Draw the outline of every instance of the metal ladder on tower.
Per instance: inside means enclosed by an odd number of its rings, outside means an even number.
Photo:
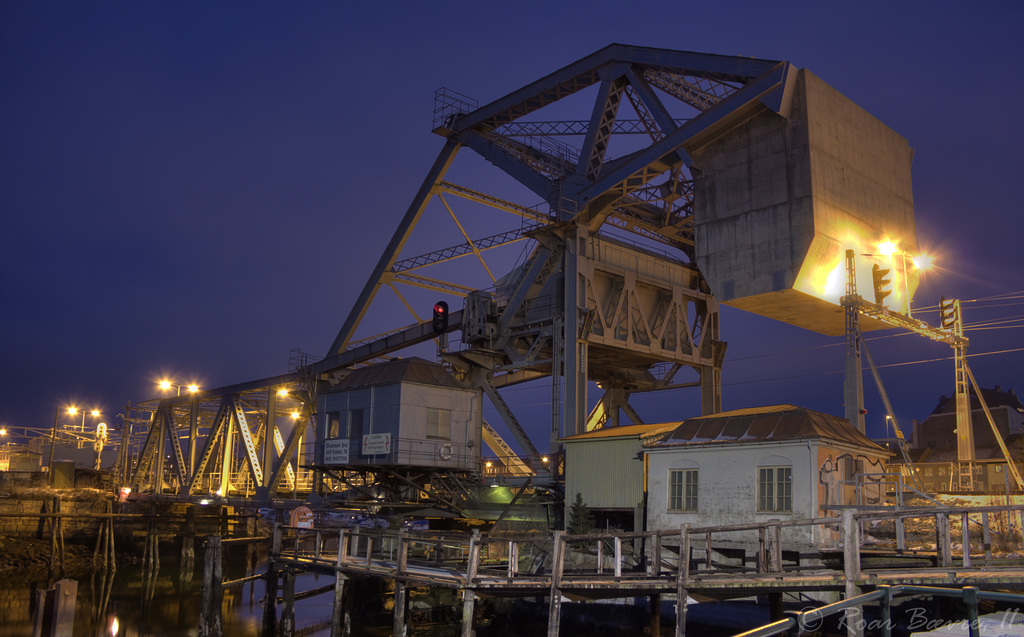
[[[969,461],[962,461],[957,463],[957,470],[958,478],[957,485],[959,491],[973,491],[973,462]]]

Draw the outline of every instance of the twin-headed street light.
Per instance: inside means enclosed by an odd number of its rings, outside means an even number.
[[[193,383],[186,385],[182,385],[171,382],[170,380],[166,379],[159,381],[158,385],[161,390],[166,391],[172,388],[176,388],[177,396],[180,396],[182,388],[184,388],[190,393],[195,393],[199,391],[199,388],[197,384]]]

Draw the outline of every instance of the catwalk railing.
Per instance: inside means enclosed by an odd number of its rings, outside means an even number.
[[[557,636],[562,593],[588,598],[676,595],[678,624],[684,624],[687,592],[704,591],[741,596],[812,590],[842,590],[850,600],[865,586],[894,585],[924,582],[961,587],[967,585],[1000,587],[1024,584],[1024,558],[1021,554],[1024,506],[993,506],[989,507],[876,510],[841,508],[839,516],[802,520],[777,520],[741,525],[703,526],[682,525],[679,529],[571,535],[562,532],[496,536],[404,530],[275,527],[272,561],[283,568],[391,578],[396,581],[396,631],[405,624],[402,599],[408,586],[442,586],[462,590],[465,604],[472,605],[477,593],[549,597],[551,608],[548,635]],[[892,540],[879,541],[870,532],[888,524],[894,529]],[[463,634],[469,635],[472,611],[464,611]],[[1005,519],[998,530],[992,522]]]

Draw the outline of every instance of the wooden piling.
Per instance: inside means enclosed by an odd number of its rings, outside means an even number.
[[[351,607],[345,601],[351,597],[351,591],[346,596],[347,578],[340,569],[348,553],[348,536],[342,528],[339,532],[338,548],[335,567],[335,582],[330,637],[348,637],[351,633]]]
[[[407,529],[402,529],[399,534],[398,541],[398,552],[395,571],[393,617],[393,629],[392,636],[397,637],[406,637],[406,615],[408,596],[407,583],[402,579],[407,568],[409,543]]]
[[[661,618],[660,614],[661,598],[660,594],[652,594],[649,596],[650,614],[650,635],[653,637],[660,637],[661,633]]]
[[[677,594],[675,637],[685,637],[686,627],[687,600],[688,596],[687,587],[690,558],[690,543],[689,524],[683,524],[681,528],[678,565],[676,581],[676,596]]]
[[[280,633],[281,637],[294,637],[295,631],[295,612],[294,608],[295,594],[295,570],[288,568],[283,571],[283,604],[280,625]]]
[[[547,637],[558,637],[560,625],[561,597],[560,580],[564,570],[565,540],[565,531],[553,531],[553,538],[552,563],[551,584],[549,598],[549,619],[547,633]]]
[[[223,633],[222,612],[223,590],[222,586],[223,572],[222,560],[223,556],[221,540],[220,536],[209,536],[206,542],[204,560],[204,572],[200,616],[199,631],[200,637],[220,637]]]
[[[262,629],[262,637],[276,637],[277,633],[276,600],[277,596],[278,576],[274,557],[280,555],[282,544],[282,530],[280,522],[275,522],[274,530],[272,538],[271,553],[268,560]]]
[[[474,617],[476,596],[470,587],[472,586],[478,570],[480,551],[480,533],[478,529],[474,529],[471,535],[469,545],[467,569],[465,583],[466,587],[463,591],[463,597],[462,616],[460,626],[460,637],[471,637]]]
[[[842,535],[844,554],[844,572],[845,594],[846,599],[851,599],[859,594],[856,583],[860,578],[860,557],[859,544],[860,544],[858,523],[854,516],[855,511],[851,508],[844,508],[842,512]],[[848,637],[859,637],[862,633],[860,620],[862,612],[862,608],[851,608],[846,611],[846,621]]]

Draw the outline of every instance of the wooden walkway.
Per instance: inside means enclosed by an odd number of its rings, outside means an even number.
[[[271,557],[272,570],[284,573],[311,571],[336,575],[335,600],[341,601],[346,580],[353,577],[378,577],[395,581],[394,635],[404,635],[408,587],[447,587],[461,591],[463,601],[462,635],[470,635],[475,600],[480,597],[548,597],[550,604],[548,637],[558,637],[561,601],[649,596],[655,609],[664,595],[677,599],[676,635],[685,635],[686,599],[724,599],[768,594],[781,602],[781,594],[837,590],[849,598],[881,586],[908,585],[1024,591],[1024,558],[1021,554],[1024,506],[959,509],[906,510],[898,512],[868,512],[845,509],[840,517],[723,527],[686,527],[673,531],[567,536],[564,532],[506,537],[402,531],[276,527]],[[877,548],[863,542],[862,530],[881,520],[894,520],[899,531],[921,517],[933,521],[932,551],[909,550],[907,537],[893,538],[890,547]],[[835,545],[797,555],[783,548],[787,530],[803,527],[829,528]],[[988,522],[999,514],[1010,524],[1000,523],[1013,537],[997,537]],[[1002,556],[992,549],[993,537],[1016,547],[1015,555]],[[336,602],[334,635],[344,634],[344,607]],[[738,557],[735,545],[745,543],[751,549]],[[657,628],[658,617],[652,616],[652,628]]]

